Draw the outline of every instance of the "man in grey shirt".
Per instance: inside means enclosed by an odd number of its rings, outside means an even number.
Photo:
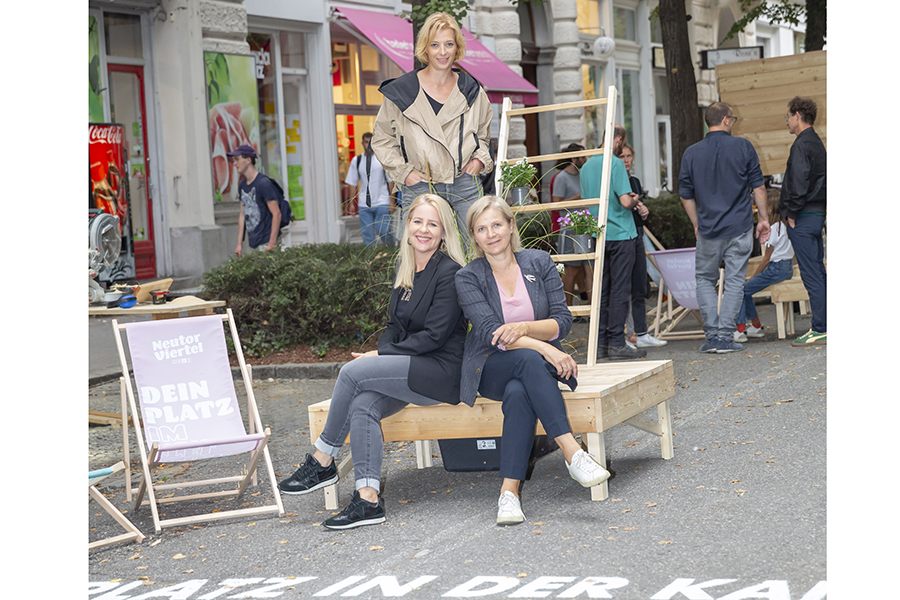
[[[581,166],[587,161],[586,157],[577,157],[573,159],[564,159],[559,161],[556,166],[559,171],[553,178],[551,182],[551,202],[569,201],[581,199],[581,191],[579,174]],[[563,262],[565,268],[562,278],[565,296],[567,305],[571,305],[573,300],[575,285],[578,284],[579,292],[589,294],[592,287],[592,269],[588,260]],[[575,248],[572,229],[567,227],[560,227],[557,240],[557,251],[561,254],[583,253],[583,249]],[[584,150],[583,146],[574,143],[561,150],[565,152],[571,152]],[[564,209],[559,211],[560,218],[566,217],[569,211]],[[583,317],[575,317],[575,322],[583,322]]]

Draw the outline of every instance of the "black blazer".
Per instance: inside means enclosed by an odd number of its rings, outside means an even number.
[[[455,276],[461,266],[439,250],[432,257],[425,269],[418,275],[404,317],[399,319],[395,313],[400,297],[406,290],[399,288],[393,288],[390,301],[390,314],[386,329],[379,340],[378,351],[380,355],[407,355],[411,357],[408,378],[409,387],[414,392],[444,403],[459,404],[461,370],[467,326],[464,315],[458,303]]]

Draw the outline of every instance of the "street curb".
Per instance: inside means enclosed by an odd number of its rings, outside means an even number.
[[[332,362],[330,363],[311,363],[264,365],[251,365],[254,380],[269,379],[335,379],[345,362]],[[113,373],[89,377],[88,387],[92,387],[118,380],[121,375],[120,373]],[[232,373],[234,377],[240,377],[240,367],[232,367]]]

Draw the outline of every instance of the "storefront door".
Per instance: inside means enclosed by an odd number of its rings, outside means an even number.
[[[109,95],[110,101],[110,121],[124,126],[125,137],[123,144],[127,153],[131,219],[134,242],[136,279],[149,279],[157,276],[152,213],[152,200],[150,196],[149,161],[147,154],[147,140],[143,66],[116,64],[108,64]]]
[[[295,220],[306,220],[304,185],[304,170],[303,165],[305,158],[302,132],[306,129],[305,122],[308,112],[305,105],[307,75],[287,72],[283,76],[284,124],[285,158],[287,181],[287,187],[285,191],[291,205]]]

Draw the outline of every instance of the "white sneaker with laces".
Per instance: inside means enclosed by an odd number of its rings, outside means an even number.
[[[735,331],[733,335],[733,339],[734,341],[739,343],[743,343],[748,341],[747,336],[744,332]]]
[[[525,519],[519,499],[516,495],[509,491],[505,491],[499,496],[498,505],[497,525],[508,526],[522,523]]]
[[[636,342],[636,346],[640,348],[659,347],[667,345],[667,341],[661,340],[655,337],[648,333],[638,336]]]
[[[599,484],[609,478],[610,473],[598,463],[597,463],[593,457],[582,449],[580,449],[573,455],[571,463],[566,465],[571,477],[580,483],[583,487],[591,487]]]
[[[761,338],[765,337],[764,327],[760,327],[758,328],[750,324],[746,329],[745,333],[747,337],[757,338]]]

